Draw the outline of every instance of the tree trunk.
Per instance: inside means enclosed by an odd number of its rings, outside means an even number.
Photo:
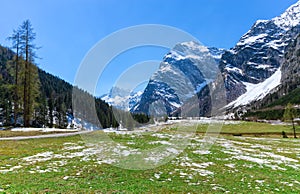
[[[19,58],[19,32],[17,35],[17,42],[16,59],[15,64],[16,62],[15,73],[15,91],[14,108],[14,126],[18,125],[17,124],[18,104],[18,74]]]
[[[24,127],[28,127],[29,125],[29,110],[28,93],[28,80],[29,62],[29,53],[28,38],[29,34],[28,30],[29,30],[27,25],[26,33],[25,54],[25,73],[24,90]]]
[[[294,138],[297,138],[296,133],[295,124],[294,123],[294,119],[292,119],[292,122],[294,134]]]
[[[28,107],[26,108],[28,108],[27,112],[28,116],[28,120],[27,122],[29,127],[30,123],[30,119],[32,111],[31,108],[32,104],[31,99],[31,64],[27,65],[29,66],[28,69],[28,82],[27,86],[28,84],[27,90],[28,100],[27,98],[28,103]]]

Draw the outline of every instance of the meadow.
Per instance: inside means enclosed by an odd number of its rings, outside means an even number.
[[[255,123],[246,123],[242,122],[237,124],[227,124],[223,126],[221,136],[214,135],[208,138],[204,133],[208,125],[204,124],[195,126],[184,126],[185,130],[178,132],[177,126],[170,126],[153,130],[130,132],[114,132],[106,133],[102,131],[93,132],[83,136],[35,139],[18,141],[0,141],[0,193],[300,193],[300,139],[284,139],[279,135],[282,130],[290,133],[290,126]],[[196,129],[195,133],[189,133],[190,128]],[[239,133],[243,136],[233,136],[232,133]],[[212,140],[211,144],[206,144],[208,140]],[[111,141],[107,141],[108,136]]]

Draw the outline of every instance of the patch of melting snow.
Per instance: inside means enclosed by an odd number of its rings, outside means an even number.
[[[112,164],[117,162],[117,160],[115,159],[104,159],[102,160],[96,161],[95,163],[100,165],[103,164]]]
[[[82,146],[74,145],[75,146],[64,147],[63,150],[78,150],[86,148],[84,147],[86,146]]]
[[[211,153],[209,150],[197,150],[192,152],[195,154],[204,155],[212,154]]]
[[[171,136],[172,138],[172,136],[168,134],[155,133],[150,136],[155,137],[162,139],[169,139]]]
[[[249,146],[253,144],[250,143],[237,141],[229,141],[231,142],[238,145],[242,145]]]
[[[272,165],[271,162],[271,161],[265,159],[259,158],[254,157],[245,155],[239,155],[237,156],[233,156],[233,158],[240,160],[250,161],[251,162],[256,163],[260,165],[264,165],[271,168],[271,169],[276,170],[287,170],[276,165]]]
[[[153,145],[157,144],[168,145],[172,145],[170,142],[166,141],[154,141],[149,143],[149,144]]]
[[[262,166],[263,165],[269,167],[274,170],[287,170],[277,165],[281,165],[284,164],[284,165],[295,169],[300,167],[299,161],[295,159],[280,155],[272,152],[267,151],[272,150],[270,146],[263,145],[259,144],[250,145],[250,147],[246,147],[238,146],[236,145],[241,145],[235,141],[231,141],[224,139],[220,139],[216,142],[222,146],[223,147],[222,152],[227,154],[232,155],[231,159],[243,160],[252,162],[258,164]],[[265,143],[269,143],[268,139],[265,139]],[[269,140],[274,143],[274,139]],[[255,137],[251,140],[256,139]]]
[[[275,154],[271,152],[262,152],[261,155],[269,156],[270,157],[276,160],[278,164],[287,163],[291,162],[298,163],[299,161],[295,159],[290,158],[280,155]]]
[[[144,161],[154,163],[155,165],[158,164],[165,159],[169,157],[175,157],[173,156],[175,155],[170,152],[162,152],[160,153],[155,153],[154,155],[150,155],[144,158]]]
[[[295,153],[289,149],[283,148],[277,148],[276,151],[282,153],[290,154]]]
[[[54,152],[49,152],[49,151],[47,152],[39,153],[35,155],[31,156],[25,157],[22,159],[30,163],[41,162],[47,161],[52,159],[54,154],[52,153]]]
[[[205,176],[214,175],[214,173],[208,170],[202,169],[196,168],[198,169],[194,168],[191,168],[191,170],[196,172],[199,173],[200,176]]]
[[[35,171],[38,173],[45,173],[54,171],[54,172],[58,170],[54,169],[43,169],[45,170],[40,169]]]
[[[258,144],[253,144],[255,145],[251,145],[250,148],[257,149],[258,148],[264,150],[270,151],[273,149],[269,146]]]
[[[280,183],[283,183],[281,184],[291,187],[295,186],[294,185],[293,183],[285,182],[284,181]]]
[[[222,187],[220,186],[222,185],[214,184],[210,184],[212,187],[213,185],[212,190],[216,190],[214,191],[218,190],[227,191]]]
[[[186,167],[191,167],[189,168],[192,172],[193,171],[197,172],[200,176],[204,176],[213,175],[214,173],[210,171],[205,169],[206,168],[212,165],[214,165],[214,163],[213,162],[197,163],[193,163],[192,161],[192,163],[185,161],[181,161],[180,164],[181,166]],[[186,173],[182,173],[181,171],[180,175],[183,176],[187,175]]]
[[[11,172],[15,170],[17,170],[23,167],[20,165],[16,166],[14,166],[8,169],[4,169],[0,170],[0,173],[4,173]]]
[[[52,164],[53,166],[57,166],[61,167],[66,165],[68,162],[65,160],[59,160],[57,161],[53,161]]]
[[[43,170],[37,167],[36,169],[30,171],[30,173],[42,173],[54,171],[57,171],[57,167],[65,166],[68,162],[64,159],[81,158],[80,162],[81,161],[87,161],[92,160],[91,156],[101,156],[100,159],[98,157],[99,163],[103,163],[110,164],[116,162],[115,158],[114,160],[109,158],[107,159],[105,154],[101,155],[104,152],[108,152],[116,154],[114,155],[119,155],[126,156],[130,155],[134,150],[124,150],[125,146],[116,145],[118,146],[114,148],[116,149],[115,150],[111,150],[111,149],[108,145],[102,147],[98,145],[93,147],[86,148],[73,143],[68,143],[68,142],[64,144],[66,146],[61,150],[65,150],[66,151],[60,154],[55,154],[51,151],[40,153],[30,156],[22,158],[23,162],[27,162],[23,164],[28,166],[28,165],[37,163],[38,162],[44,162],[49,161],[55,159],[61,159],[59,160],[52,161],[48,165],[47,164],[48,168]],[[65,152],[67,151],[71,151],[71,150],[76,152]],[[12,168],[8,170],[13,170],[16,168]],[[0,172],[4,172],[4,170],[0,171]],[[106,159],[104,161],[103,158],[105,158]]]
[[[184,177],[188,175],[187,173],[181,172],[179,173],[181,177]]]
[[[266,180],[255,180],[256,183],[263,184],[265,181]]]
[[[180,153],[180,151],[174,148],[167,148],[166,150],[171,153],[176,155]]]
[[[121,155],[126,156],[127,156],[131,155],[131,151],[125,150],[124,149],[121,153]]]
[[[235,164],[229,163],[231,164],[226,164],[224,165],[230,168],[235,168]]]
[[[78,145],[76,143],[70,142],[66,142],[62,145],[66,145],[64,146],[69,145]]]
[[[208,162],[199,164],[195,163],[193,163],[190,165],[198,168],[205,168],[210,167],[208,166],[215,164],[212,162]]]
[[[156,179],[159,179],[160,177],[163,173],[161,172],[157,173],[155,173],[154,176]]]

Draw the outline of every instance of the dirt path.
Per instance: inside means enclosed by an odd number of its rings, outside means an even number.
[[[12,137],[8,137],[0,138],[0,141],[4,141],[19,140],[35,139],[48,138],[65,137],[78,135],[80,134],[84,134],[92,132],[90,131],[78,131],[80,132],[68,133],[51,134],[44,135],[30,136],[22,136]]]

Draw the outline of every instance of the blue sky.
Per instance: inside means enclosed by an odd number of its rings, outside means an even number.
[[[6,46],[10,44],[6,39],[11,33],[13,29],[18,27],[24,19],[30,19],[37,34],[36,44],[42,47],[37,53],[42,59],[37,61],[39,67],[73,84],[78,67],[86,54],[97,42],[112,33],[123,28],[141,24],[158,24],[169,25],[183,30],[189,33],[201,41],[204,45],[225,48],[232,48],[242,35],[247,32],[256,20],[261,19],[270,19],[281,14],[286,9],[291,5],[297,2],[297,0],[25,0],[0,0],[1,9],[0,16],[0,44]],[[130,66],[141,61],[150,60],[161,60],[163,56],[167,51],[166,49],[151,47],[129,52],[115,59],[107,69],[99,82],[100,83],[96,95],[100,95],[108,91],[113,84],[120,73]]]

